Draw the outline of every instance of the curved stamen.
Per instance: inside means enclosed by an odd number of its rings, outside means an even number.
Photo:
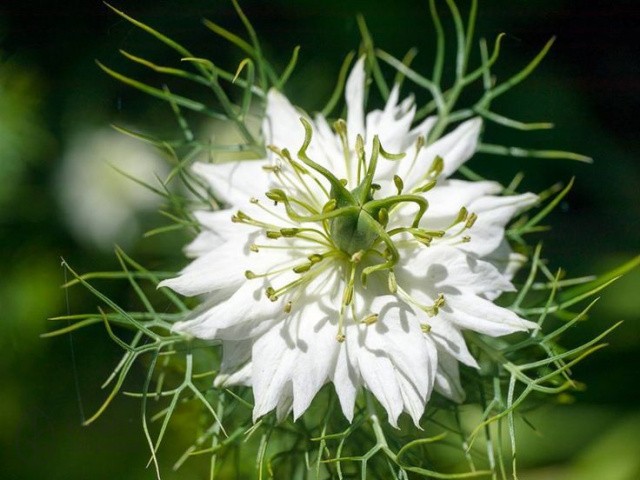
[[[308,121],[301,116],[300,120],[305,130],[305,138],[303,144],[298,152],[298,157],[302,162],[326,178],[332,186],[332,190],[341,197],[353,204],[355,203],[353,197],[340,180],[335,177],[330,171],[310,159],[306,153],[311,141],[312,135],[312,128]]]

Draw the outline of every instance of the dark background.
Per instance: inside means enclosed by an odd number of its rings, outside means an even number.
[[[0,17],[0,96],[19,90],[22,96],[11,108],[0,102],[0,271],[0,477],[8,479],[153,479],[153,471],[143,469],[147,456],[136,400],[120,399],[94,426],[82,428],[80,418],[99,404],[99,385],[118,355],[100,328],[73,335],[73,349],[69,338],[41,339],[38,334],[51,329],[45,318],[67,313],[60,256],[80,271],[117,268],[113,255],[75,237],[67,226],[53,183],[74,133],[116,122],[161,129],[169,117],[166,106],[116,82],[97,69],[95,58],[137,78],[146,78],[143,70],[127,63],[117,52],[121,48],[169,63],[175,59],[169,50],[115,15],[99,1],[55,2],[2,2]],[[490,124],[485,137],[488,141],[537,148],[567,149],[594,157],[593,166],[566,161],[478,157],[470,167],[506,183],[518,170],[526,173],[523,189],[537,191],[575,176],[577,181],[567,200],[548,219],[554,230],[542,237],[550,267],[562,266],[573,276],[605,272],[638,254],[640,243],[640,171],[638,167],[640,92],[640,4],[634,1],[498,0],[480,2],[477,32],[491,40],[500,32],[507,33],[496,74],[502,78],[523,66],[554,34],[558,40],[536,73],[496,104],[497,111],[524,121],[553,121],[556,130],[521,134]],[[573,374],[587,385],[573,408],[544,409],[535,419],[543,436],[529,435],[523,440],[522,461],[528,469],[521,478],[631,480],[640,477],[639,438],[631,426],[640,425],[640,399],[636,365],[640,354],[639,275],[636,270],[611,287],[569,343],[589,338],[621,318],[627,321],[610,338],[610,347],[586,360]],[[320,108],[329,97],[342,57],[360,43],[354,14],[363,13],[377,45],[399,57],[413,45],[421,50],[414,68],[429,73],[434,38],[426,1],[274,1],[241,2],[275,64],[284,65],[296,43],[302,46],[299,66],[286,91],[293,101],[311,110]],[[113,2],[116,7],[177,39],[199,55],[237,64],[237,54],[200,24],[206,16],[236,32],[243,31],[228,1],[159,1]],[[128,249],[137,258],[158,265],[180,265],[182,236],[164,241],[140,240]],[[72,312],[94,309],[95,301],[76,289],[70,298]],[[197,467],[180,477],[168,472],[165,478],[197,478]],[[181,447],[167,446],[164,454],[173,459]],[[156,214],[145,220],[151,227],[163,223]],[[113,295],[127,296],[116,288]]]

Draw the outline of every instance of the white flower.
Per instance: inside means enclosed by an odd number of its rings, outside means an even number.
[[[223,357],[217,385],[251,385],[255,396],[254,420],[275,409],[280,419],[292,411],[297,419],[308,407],[319,389],[329,381],[333,384],[345,416],[351,421],[358,390],[367,388],[387,410],[388,420],[394,427],[401,412],[406,411],[417,425],[433,389],[458,402],[463,398],[457,363],[478,367],[460,332],[468,329],[495,337],[537,326],[490,301],[502,292],[514,290],[510,280],[521,257],[512,253],[504,238],[504,226],[521,210],[536,201],[536,195],[499,196],[501,185],[490,181],[473,182],[447,178],[475,152],[482,121],[471,119],[428,146],[424,141],[437,120],[431,117],[412,128],[415,106],[412,97],[398,102],[398,87],[392,91],[384,109],[364,114],[364,69],[362,58],[352,70],[346,87],[347,119],[331,127],[321,115],[312,120],[275,90],[269,91],[263,132],[270,150],[269,158],[259,161],[194,165],[194,169],[230,207],[224,210],[194,212],[203,230],[185,251],[196,259],[175,278],[161,283],[184,295],[207,295],[204,305],[175,328],[200,338],[221,340]]]
[[[156,209],[160,202],[159,196],[130,179],[136,178],[151,184],[156,177],[162,177],[167,174],[167,165],[152,147],[112,129],[99,128],[80,131],[70,141],[65,151],[57,181],[59,199],[72,232],[81,240],[105,250],[112,249],[115,242],[126,245],[132,243],[141,229],[140,214]],[[124,173],[132,178],[127,178]]]

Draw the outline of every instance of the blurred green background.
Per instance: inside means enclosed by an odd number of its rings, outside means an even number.
[[[176,59],[166,48],[113,14],[98,0],[62,4],[33,0],[0,5],[0,420],[0,479],[152,479],[154,472],[144,468],[148,454],[139,419],[139,403],[134,399],[118,398],[108,412],[91,427],[81,427],[81,420],[94,412],[104,395],[98,388],[118,358],[118,351],[100,327],[49,340],[38,336],[52,327],[46,318],[71,312],[94,311],[97,302],[80,289],[71,289],[68,299],[59,287],[66,280],[59,259],[63,257],[80,272],[118,268],[110,246],[116,242],[148,267],[180,266],[183,234],[141,239],[139,233],[165,222],[156,212],[157,201],[103,166],[107,161],[150,181],[165,168],[152,152],[109,131],[108,124],[114,123],[169,132],[175,129],[168,106],[121,85],[102,73],[94,63],[95,58],[125,73],[158,83],[158,78],[126,62],[117,51],[122,48],[167,64]],[[554,269],[562,265],[573,277],[603,272],[637,255],[640,249],[640,121],[640,6],[637,1],[481,0],[478,32],[490,39],[506,31],[503,54],[495,73],[504,76],[524,65],[553,34],[559,39],[535,75],[496,104],[497,111],[524,121],[552,121],[558,126],[554,131],[520,134],[490,124],[484,137],[492,143],[573,150],[594,157],[594,164],[477,156],[470,166],[506,183],[518,170],[527,173],[522,188],[535,191],[576,176],[575,188],[548,221],[554,229],[544,236],[545,255]],[[571,406],[547,406],[529,416],[537,431],[521,427],[521,479],[635,480],[640,477],[640,392],[637,363],[640,356],[640,272],[634,271],[608,289],[586,322],[566,342],[576,345],[621,319],[626,321],[609,339],[610,346],[583,362],[573,374],[588,387]],[[300,64],[286,91],[293,101],[312,111],[328,99],[343,56],[360,42],[354,15],[363,12],[377,45],[399,57],[413,45],[421,50],[414,67],[428,74],[432,58],[434,38],[426,1],[246,0],[242,4],[276,65],[284,65],[296,43],[302,46]],[[139,0],[114,2],[117,7],[181,41],[199,55],[231,63],[238,55],[199,22],[206,16],[240,33],[240,24],[227,0]],[[185,445],[178,425],[161,451],[168,467]],[[176,475],[166,468],[165,478],[203,478],[203,466],[195,462]],[[118,284],[109,286],[109,294],[125,302],[130,292]]]

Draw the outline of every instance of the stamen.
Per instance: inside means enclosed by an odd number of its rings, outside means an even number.
[[[421,323],[420,326],[421,331],[426,334],[430,333],[430,332],[432,328],[430,324],[426,323]]]
[[[378,222],[384,227],[386,227],[388,223],[389,219],[389,214],[387,209],[385,208],[381,208],[378,213]]]
[[[315,183],[320,188],[327,198],[330,198],[330,194],[325,187],[311,171],[305,168],[298,162],[293,159],[290,153],[287,149],[283,149],[283,154],[287,162],[289,162],[296,173],[296,175],[301,181],[304,185],[310,197],[316,199],[315,195],[311,190],[302,176],[302,174],[310,176]]]
[[[471,213],[466,221],[465,227],[466,229],[470,229],[475,223],[478,217],[477,218],[477,214],[473,213]]]
[[[288,292],[293,289],[311,281],[326,270],[330,264],[328,262],[324,264],[320,264],[314,269],[304,272],[304,275],[297,279],[277,289],[270,286],[266,290],[267,297],[272,301],[278,300],[280,296]],[[277,273],[290,269],[292,267],[288,267],[281,270]],[[266,275],[268,275],[277,272],[272,272]]]
[[[388,285],[389,291],[394,295],[397,291],[397,282],[396,277],[393,271],[394,270],[389,270],[388,279]]]
[[[422,148],[424,147],[425,143],[425,137],[421,135],[417,138],[416,142],[415,151],[410,167],[407,171],[407,176],[411,173],[417,162],[418,156]]]
[[[345,340],[344,329],[344,312],[346,307],[352,303],[354,290],[356,267],[354,263],[348,265],[349,271],[349,279],[345,287],[341,304],[338,320],[338,332],[336,337],[337,341],[341,343]]]
[[[365,317],[360,322],[366,325],[371,325],[375,323],[378,320],[379,314],[373,313],[375,314],[370,314]]]
[[[315,253],[308,256],[309,261],[313,263],[318,263],[324,259],[324,255]]]
[[[348,141],[347,126],[346,121],[339,119],[333,123],[333,127],[335,131],[339,136],[342,148],[345,165],[345,169],[349,178],[351,177],[351,152]]]
[[[307,263],[309,264],[305,264],[299,265],[293,268],[293,271],[296,273],[304,273],[308,272],[313,265],[313,263]]]
[[[444,294],[440,293],[434,302],[432,306],[423,308],[429,317],[433,317],[437,315],[439,313],[439,309],[445,304]]]
[[[300,229],[298,228],[283,228],[279,231],[283,237],[288,238],[295,237],[299,232],[300,234]]]
[[[450,228],[462,222],[467,220],[469,216],[469,213],[467,209],[463,205],[459,211],[459,212],[456,218],[453,222],[448,228]]]
[[[441,156],[436,156],[433,161],[431,165],[427,171],[423,176],[424,180],[427,182],[421,186],[414,189],[413,191],[416,193],[423,193],[428,191],[432,189],[436,184],[438,178],[442,172],[444,168],[444,162]]]
[[[355,264],[359,263],[364,255],[365,251],[363,250],[361,250],[356,252],[350,257],[350,261]]]
[[[430,180],[421,186],[417,187],[412,190],[415,193],[425,193],[432,189],[436,186],[437,182],[437,180]]]
[[[403,152],[395,154],[385,151],[381,144],[379,150],[380,154],[384,159],[389,160],[399,160],[403,159],[406,155],[407,154]]]
[[[400,195],[402,194],[402,191],[404,187],[404,183],[401,177],[397,175],[394,175],[393,180],[397,190],[397,194]]]
[[[444,161],[441,156],[436,156],[433,161],[426,174],[427,177],[433,178],[437,178],[442,172],[444,168]]]
[[[359,133],[356,138],[355,150],[358,162],[357,167],[357,184],[359,185],[361,181],[361,176],[365,174],[367,169],[365,154],[364,141],[362,136]]]

